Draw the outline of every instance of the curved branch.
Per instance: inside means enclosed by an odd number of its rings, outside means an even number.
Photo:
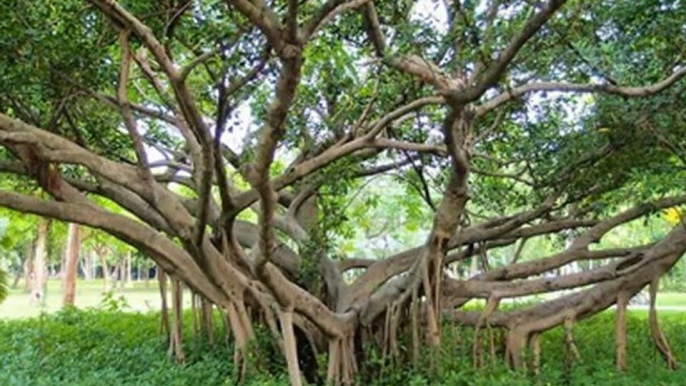
[[[530,93],[538,92],[551,91],[577,93],[603,93],[630,98],[639,97],[644,97],[654,95],[668,88],[686,76],[686,67],[682,67],[674,72],[669,76],[659,82],[645,86],[632,87],[609,84],[585,84],[554,82],[540,82],[532,83],[516,87],[498,95],[490,100],[480,105],[475,109],[478,116],[483,115],[488,112],[511,100]]]

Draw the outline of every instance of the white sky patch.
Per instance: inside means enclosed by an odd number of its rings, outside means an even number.
[[[421,20],[429,23],[438,31],[443,34],[447,33],[449,28],[447,11],[445,7],[445,2],[441,1],[423,0],[419,0],[414,4],[410,13],[410,19],[413,21]]]
[[[222,142],[234,151],[238,153],[242,150],[245,140],[248,134],[259,129],[257,125],[253,120],[251,110],[249,105],[249,101],[245,101],[237,107],[234,114],[231,119],[236,119],[240,124],[231,128],[225,132],[222,138]]]

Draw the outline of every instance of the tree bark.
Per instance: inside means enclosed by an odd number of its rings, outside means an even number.
[[[36,241],[35,239],[28,242],[26,246],[25,253],[26,255],[24,265],[24,274],[25,280],[24,285],[26,293],[30,293],[33,286],[32,281],[33,283],[35,272],[34,274],[35,258],[35,249]]]
[[[210,345],[214,345],[215,341],[214,321],[213,314],[213,304],[208,300],[200,295],[197,295],[200,301],[201,307],[201,328],[208,341]]]
[[[159,284],[159,288],[161,303],[161,312],[160,329],[161,333],[167,335],[171,334],[170,322],[168,305],[167,298],[167,276],[161,267],[157,266],[157,276]]]
[[[301,375],[298,361],[296,341],[293,330],[292,311],[282,311],[278,313],[281,326],[281,330],[283,338],[285,355],[286,359],[290,383],[291,386],[301,386],[302,384]]]
[[[48,276],[46,261],[47,257],[47,241],[50,223],[49,220],[44,219],[40,219],[38,223],[37,232],[37,238],[35,250],[34,267],[34,273],[31,282],[31,291],[30,296],[33,304],[43,304],[45,299],[45,292]]]
[[[67,244],[65,258],[65,265],[62,271],[63,273],[63,307],[74,306],[76,291],[77,272],[79,259],[80,245],[80,228],[78,224],[70,223],[68,229]]]
[[[173,355],[173,356],[178,364],[183,364],[185,361],[185,355],[183,347],[183,288],[179,279],[172,276],[171,278],[172,290],[172,302],[173,316],[171,320],[169,355]]]

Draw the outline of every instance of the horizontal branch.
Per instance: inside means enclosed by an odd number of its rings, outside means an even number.
[[[686,76],[686,67],[682,67],[674,72],[666,78],[658,82],[651,85],[635,87],[621,86],[610,84],[595,84],[591,83],[587,84],[555,82],[537,82],[524,85],[510,89],[483,103],[476,108],[476,112],[477,116],[483,115],[509,101],[530,93],[539,92],[554,92],[587,93],[602,93],[621,96],[629,98],[638,97],[645,97],[657,94],[671,86]]]
[[[208,281],[198,280],[191,280],[191,277],[202,273],[191,257],[181,249],[169,238],[159,233],[158,231],[128,217],[108,212],[94,205],[47,201],[25,195],[0,190],[0,206],[23,212],[84,225],[103,230],[127,243],[140,249],[161,264],[168,272],[176,274],[195,287],[193,288],[218,304],[228,304],[225,296],[210,285]]]

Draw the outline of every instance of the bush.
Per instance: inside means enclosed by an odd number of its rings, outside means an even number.
[[[176,366],[166,355],[166,340],[158,334],[159,318],[158,314],[139,314],[91,310],[83,311],[69,309],[53,315],[32,319],[0,322],[0,385],[8,386],[41,385],[60,386],[132,385],[139,386],[170,385],[227,385],[231,375],[230,356],[226,348],[211,351],[207,350],[194,351],[185,366]]]
[[[98,385],[130,386],[233,385],[232,352],[229,346],[219,342],[212,348],[191,339],[190,328],[186,342],[187,364],[178,367],[167,356],[166,340],[158,334],[159,315],[130,313],[114,311],[68,309],[56,314],[33,319],[0,321],[0,386],[94,386]],[[366,354],[366,374],[361,374],[358,383],[370,386],[410,385],[415,386],[434,385],[457,386],[591,385],[624,386],[651,385],[684,385],[686,370],[669,372],[651,343],[646,312],[630,312],[628,320],[628,371],[622,373],[614,370],[614,314],[607,312],[578,324],[573,332],[582,360],[567,367],[563,342],[563,330],[554,330],[542,335],[542,373],[538,378],[529,373],[512,371],[504,366],[501,358],[493,365],[487,349],[484,360],[488,365],[477,370],[471,363],[471,330],[452,325],[445,326],[443,354],[433,368],[427,362],[416,368],[404,362],[384,368],[379,354],[369,348]],[[686,353],[686,319],[683,314],[673,312],[660,314],[661,324],[675,354],[682,359]],[[275,373],[265,371],[255,372],[245,385],[288,386],[285,368],[280,359],[263,358],[267,368]],[[263,351],[269,342],[258,342]],[[401,347],[408,347],[407,342],[401,342]],[[185,326],[192,326],[189,319]]]

